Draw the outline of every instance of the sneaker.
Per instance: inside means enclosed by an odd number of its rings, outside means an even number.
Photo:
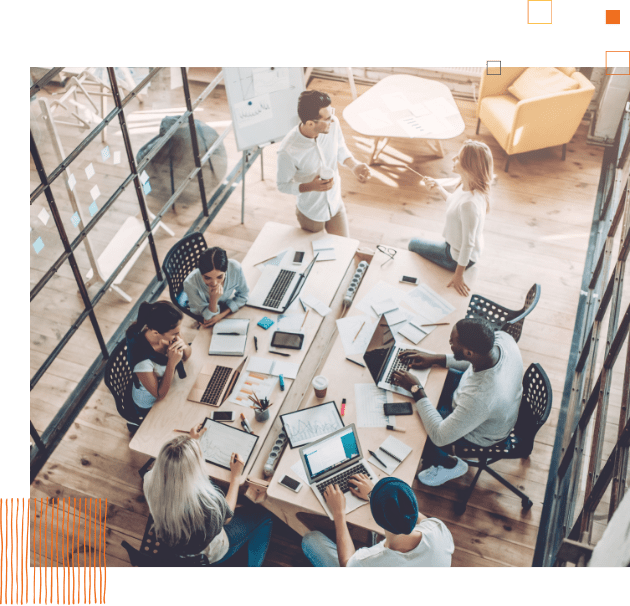
[[[417,477],[420,482],[426,485],[435,487],[443,484],[448,481],[464,475],[468,469],[468,465],[464,460],[457,458],[457,463],[455,467],[451,469],[446,468],[442,466],[433,466],[419,473]]]

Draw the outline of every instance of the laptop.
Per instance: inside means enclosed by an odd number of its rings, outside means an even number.
[[[412,395],[409,391],[391,382],[392,373],[398,370],[410,371],[424,386],[430,369],[410,369],[408,365],[399,359],[399,352],[410,349],[422,350],[407,347],[401,348],[397,346],[393,334],[385,316],[381,314],[375,327],[369,344],[363,356],[364,361],[376,385],[380,388],[407,396]]]
[[[363,456],[356,429],[355,424],[350,424],[321,439],[300,448],[300,455],[309,484],[328,516],[333,519],[332,513],[326,503],[323,493],[326,487],[331,484],[337,484],[345,494],[346,502],[345,512],[348,513],[368,502],[353,495],[349,490],[348,479],[358,473],[365,473],[375,482],[377,477]]]
[[[303,273],[273,265],[266,265],[256,285],[248,297],[247,306],[265,309],[270,311],[284,313],[298,296],[317,259],[317,253]]]
[[[219,407],[229,396],[235,385],[247,359],[246,356],[236,369],[234,367],[208,362],[204,365],[193,386],[187,398],[187,400],[212,406]]]

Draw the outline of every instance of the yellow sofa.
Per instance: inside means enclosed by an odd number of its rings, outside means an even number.
[[[566,145],[574,135],[589,104],[595,89],[589,80],[582,74],[569,67],[561,67],[555,68],[577,82],[579,86],[573,90],[540,95],[520,100],[508,90],[527,68],[523,67],[501,67],[501,75],[487,75],[485,69],[482,76],[477,111],[477,135],[482,121],[508,155],[505,169],[507,173],[511,155],[559,145],[563,145],[562,160],[566,158]]]

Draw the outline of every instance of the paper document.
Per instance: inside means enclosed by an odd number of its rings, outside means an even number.
[[[319,253],[317,258],[317,262],[323,261],[334,260],[336,259],[335,249],[334,244],[334,240],[331,238],[323,238],[312,242],[312,245],[314,254]]]
[[[280,360],[272,360],[255,356],[250,359],[246,370],[252,372],[276,376],[282,374],[285,379],[295,379],[299,368],[299,364]]]
[[[284,332],[300,332],[301,326],[303,322],[306,315],[305,313],[298,313],[294,314],[279,315],[276,330]]]
[[[310,295],[301,294],[300,297],[301,301],[307,306],[313,308],[317,313],[323,317],[327,315],[331,310],[330,308],[314,296]]]
[[[423,321],[417,316],[407,322],[399,329],[398,334],[401,335],[416,345],[425,337],[436,328],[435,326],[429,327],[422,327]]]
[[[370,129],[379,129],[387,126],[392,124],[392,122],[387,114],[377,107],[376,109],[366,111],[359,114],[361,118]]]
[[[410,105],[408,100],[405,95],[401,92],[394,93],[388,94],[382,96],[381,98],[389,110],[389,111],[394,112],[403,110],[408,109],[409,105]]]
[[[308,480],[301,457],[290,469],[302,482],[308,485]],[[280,479],[278,475],[279,480]]]
[[[369,463],[391,475],[406,457],[411,453],[413,449],[393,436],[389,436],[375,452],[381,461],[386,464],[385,466],[380,463],[372,456],[368,459]]]
[[[398,308],[394,310],[384,314],[387,321],[390,327],[392,327],[396,325],[406,321],[410,315],[401,308]]]
[[[365,315],[361,315],[343,318],[336,320],[337,327],[340,335],[346,356],[357,355],[362,355],[367,349],[372,334],[376,324],[376,319]]]
[[[259,437],[257,436],[224,424],[207,419],[204,425],[208,430],[201,435],[200,444],[206,461],[230,470],[230,457],[232,453],[236,453],[247,463]]]
[[[455,308],[446,300],[435,292],[427,285],[423,283],[405,295],[405,302],[420,315],[429,321],[426,323],[437,322],[447,315],[453,312]]]
[[[435,116],[446,118],[450,116],[460,114],[457,106],[451,103],[445,97],[439,97],[424,102],[426,106]]]
[[[387,300],[392,300],[398,308],[406,294],[404,291],[389,284],[383,281],[379,281],[354,307],[374,318],[377,316],[372,306]]]
[[[374,312],[378,315],[384,314],[398,309],[398,305],[391,299],[387,299],[379,302],[374,302],[371,306]]]
[[[254,405],[249,398],[250,395],[255,395],[260,399],[269,397],[275,386],[278,381],[277,377],[255,372],[245,371],[240,375],[236,385],[228,401],[247,407]]]
[[[266,260],[262,262],[257,263],[256,266],[261,272],[268,265],[286,267],[288,268],[291,264],[291,260],[294,256],[295,250],[291,248],[289,248],[280,252],[274,257]]]
[[[384,427],[389,424],[389,416],[386,416],[383,411],[383,405],[387,400],[387,392],[372,383],[367,384],[355,384],[356,422],[356,427]]]
[[[418,117],[430,114],[431,113],[423,103],[418,103],[410,106],[409,105],[409,109],[414,116]]]
[[[326,436],[342,428],[343,424],[338,411],[334,402],[329,402],[324,404],[289,413],[281,416],[284,429],[288,436],[292,447],[302,446],[308,444]]]

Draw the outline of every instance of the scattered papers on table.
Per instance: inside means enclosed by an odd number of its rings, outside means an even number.
[[[355,306],[355,308],[367,314],[371,317],[378,317],[372,306],[387,300],[392,300],[398,308],[406,294],[404,291],[383,281],[379,281]]]
[[[385,466],[380,463],[372,456],[367,461],[390,475],[394,472],[404,459],[414,450],[409,446],[393,436],[389,436],[375,452],[381,461],[386,464]]]
[[[336,258],[334,243],[334,240],[331,238],[323,238],[312,242],[312,245],[314,254],[320,253],[318,254],[317,261],[322,261],[335,260]]]
[[[434,291],[427,285],[423,283],[405,295],[405,303],[407,304],[423,318],[428,320],[424,323],[438,322],[445,316],[453,312],[455,308],[449,302]]]
[[[436,328],[435,326],[429,327],[422,327],[423,321],[417,316],[407,322],[404,326],[399,329],[398,334],[401,335],[416,345],[425,337]]]
[[[256,264],[256,267],[262,272],[267,265],[286,267],[289,267],[289,265],[292,265],[291,261],[294,257],[295,249],[289,248],[278,253],[275,257]]]
[[[372,303],[371,306],[374,312],[378,315],[384,314],[398,309],[398,305],[391,299],[387,299],[382,301]]]
[[[392,327],[406,321],[410,315],[401,308],[397,308],[391,311],[384,314],[388,323]]]
[[[387,114],[378,108],[377,108],[363,112],[359,115],[370,129],[377,129],[385,127],[392,124],[392,122]]]
[[[408,100],[405,95],[401,92],[394,93],[388,94],[382,96],[381,98],[389,110],[389,111],[394,112],[403,110],[408,109],[409,105],[410,105]]]
[[[254,356],[249,359],[249,362],[246,370],[252,372],[276,376],[282,374],[285,379],[295,379],[299,368],[299,364],[280,360],[273,360]]]
[[[290,469],[302,482],[308,484],[308,480],[301,457]],[[280,479],[280,476],[277,477]]]
[[[356,427],[384,427],[390,423],[389,418],[391,417],[385,415],[383,411],[383,405],[387,400],[387,391],[379,388],[372,383],[367,384],[355,384],[356,422]]]
[[[337,327],[340,335],[346,356],[357,355],[362,355],[366,350],[376,324],[376,320],[366,315],[360,315],[343,318],[336,320]]]
[[[291,314],[281,315],[278,317],[278,321],[276,329],[283,332],[300,332],[301,326],[304,320],[306,313],[297,313],[295,314]]]
[[[427,115],[431,113],[427,107],[422,103],[418,103],[410,106],[409,105],[409,109],[413,115],[417,117]]]
[[[250,395],[254,394],[260,399],[269,397],[275,386],[278,381],[277,377],[273,376],[270,377],[264,374],[245,370],[240,376],[234,389],[228,401],[238,404],[245,407],[249,407],[254,404],[249,399]]]
[[[310,295],[301,294],[300,297],[301,301],[306,305],[314,309],[317,313],[323,317],[327,315],[331,310],[330,308],[314,296]]]
[[[448,102],[448,100],[443,97],[439,97],[424,102],[426,107],[436,116],[445,118],[450,116],[459,114],[459,110],[455,105]]]

